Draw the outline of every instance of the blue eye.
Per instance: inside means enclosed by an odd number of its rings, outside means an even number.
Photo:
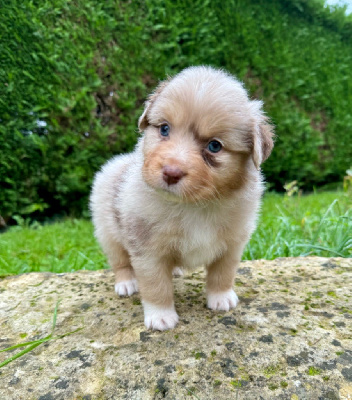
[[[213,140],[208,143],[207,148],[210,152],[215,153],[219,152],[222,148],[222,144],[218,141],[217,140]]]
[[[160,134],[165,137],[167,137],[169,134],[170,129],[169,125],[165,124],[164,124],[160,126]]]

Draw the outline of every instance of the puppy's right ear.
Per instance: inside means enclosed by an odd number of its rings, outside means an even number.
[[[138,121],[138,127],[141,133],[142,132],[149,126],[148,114],[154,103],[158,97],[165,88],[169,83],[171,79],[170,76],[168,79],[160,83],[155,90],[151,95],[149,95],[148,99],[145,103],[145,107],[141,116]]]
[[[149,124],[148,119],[148,113],[150,109],[151,105],[150,101],[146,101],[145,103],[145,107],[142,114],[139,119],[138,122],[138,127],[140,131],[141,132],[142,132],[146,129]]]

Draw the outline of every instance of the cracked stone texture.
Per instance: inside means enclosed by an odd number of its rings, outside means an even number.
[[[50,333],[54,308],[57,300],[61,299],[57,321],[56,336],[78,329],[83,329],[71,335],[46,343],[0,369],[0,398],[8,400],[107,399],[278,399],[352,399],[352,259],[311,257],[307,258],[285,258],[269,261],[242,262],[235,283],[235,289],[240,299],[239,307],[229,312],[214,312],[205,308],[204,274],[202,269],[186,273],[184,277],[175,278],[175,299],[180,322],[176,329],[165,332],[146,331],[143,322],[143,313],[138,294],[128,298],[118,298],[113,292],[113,274],[111,270],[85,271],[63,274],[33,273],[5,278],[0,281],[0,348],[43,337]],[[20,350],[0,353],[0,362]]]

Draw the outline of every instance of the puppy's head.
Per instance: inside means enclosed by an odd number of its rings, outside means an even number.
[[[260,165],[270,154],[273,145],[272,136],[272,127],[263,113],[261,101],[250,101],[244,87],[231,76],[220,70],[216,70],[209,67],[189,67],[174,77],[161,83],[146,102],[144,111],[139,120],[139,129],[144,132],[144,158],[143,175],[146,182],[154,188],[162,191],[181,201],[194,202],[225,197],[246,184],[249,171],[255,166],[258,170]]]

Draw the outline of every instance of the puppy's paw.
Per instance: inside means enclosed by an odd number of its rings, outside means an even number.
[[[213,310],[219,310],[228,311],[232,308],[236,307],[239,301],[239,300],[235,292],[231,289],[229,290],[224,292],[216,293],[208,293],[207,296],[207,307]]]
[[[183,276],[184,274],[182,268],[178,267],[175,267],[172,272],[173,276],[178,277]]]
[[[143,303],[144,309],[144,319],[145,325],[147,329],[160,330],[160,331],[174,328],[178,322],[178,316],[173,306],[167,308],[158,306],[144,301]]]
[[[131,279],[133,280],[127,280],[116,283],[115,284],[115,292],[120,296],[130,296],[135,293],[138,292],[138,287],[136,279]]]

